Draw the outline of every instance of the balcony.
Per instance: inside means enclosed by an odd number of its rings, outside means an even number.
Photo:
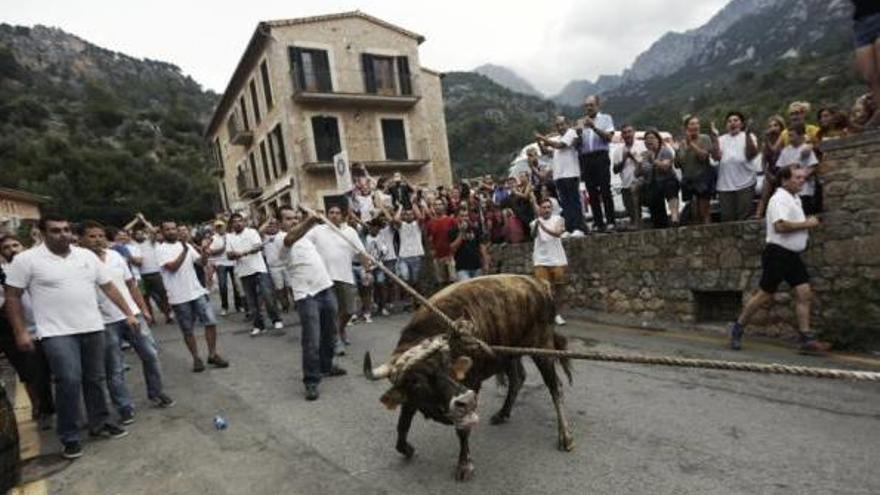
[[[239,171],[236,182],[238,191],[238,195],[240,198],[251,199],[258,197],[262,194],[262,190],[254,184],[253,177],[249,170],[245,171]]]
[[[383,141],[378,139],[349,139],[346,143],[350,163],[361,163],[371,172],[415,171],[429,164],[431,160],[430,148],[427,139],[420,139],[410,143],[414,149],[407,149],[405,155],[386,156]],[[306,142],[300,142],[299,147],[300,156],[306,157],[307,161],[302,166],[303,170],[310,173],[333,173],[333,162],[326,160],[318,160],[312,145]]]
[[[241,145],[247,147],[249,147],[253,141],[254,136],[253,132],[241,125],[241,119],[237,111],[230,116],[227,122],[227,130],[230,138],[230,142],[235,145]]]
[[[411,109],[421,98],[417,91],[417,77],[412,75],[404,77],[396,75],[392,78],[379,79],[369,78],[362,70],[350,69],[340,69],[332,72],[332,81],[329,73],[312,71],[302,74],[295,71],[292,75],[294,83],[293,99],[296,103],[320,106],[346,106],[373,107],[389,109]]]

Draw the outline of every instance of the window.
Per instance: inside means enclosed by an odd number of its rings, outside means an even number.
[[[221,149],[219,138],[214,140],[214,153],[216,162],[218,167],[222,170],[225,168],[222,155],[222,147]]]
[[[287,172],[288,166],[286,158],[284,141],[282,133],[282,129],[280,123],[272,130],[272,138],[274,138],[274,147],[270,139],[270,147],[275,148],[272,150],[273,162],[273,166],[274,168],[276,161],[281,173],[276,171],[276,177]]]
[[[260,66],[260,70],[263,88],[263,91],[266,104],[267,113],[272,107],[274,103],[273,98],[269,76],[269,72],[268,70],[267,63],[264,59]]]
[[[298,90],[314,92],[333,92],[328,55],[325,50],[311,49],[306,49],[294,47],[290,47],[289,51],[294,77],[295,86]]]
[[[228,194],[225,181],[221,181],[221,206],[224,211],[229,211],[229,203]]]
[[[252,104],[255,118],[256,125],[259,125],[262,117],[261,115],[255,80],[252,79],[249,84],[251,99]]]
[[[241,96],[239,102],[240,111],[241,115],[241,119],[243,123],[245,132],[250,130],[250,125],[244,96]]]
[[[255,156],[254,152],[250,152],[248,156],[249,163],[252,180],[252,186],[256,188],[261,186],[258,176]]]
[[[264,176],[267,184],[271,183],[277,176],[277,174],[270,176],[269,162],[267,152],[266,143],[266,139],[259,144],[260,154]]]
[[[331,162],[334,155],[338,154],[341,150],[340,139],[337,120],[335,117],[323,116],[316,116],[311,119],[317,162]]]
[[[408,95],[412,94],[411,79],[408,58],[404,56],[396,57],[362,54],[362,68],[364,77],[365,91],[372,94],[389,95]]]
[[[385,155],[385,160],[407,160],[408,156],[406,142],[406,138],[403,119],[382,119],[381,124]]]
[[[273,129],[273,133],[270,134],[267,140],[268,142],[269,154],[271,165],[272,170],[275,177],[279,176],[278,164],[277,164],[275,147],[274,142],[275,138]]]

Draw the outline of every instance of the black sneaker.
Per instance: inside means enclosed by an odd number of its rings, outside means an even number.
[[[135,421],[133,408],[128,408],[124,409],[119,413],[120,419],[120,423],[123,425],[130,425]]]
[[[217,368],[225,368],[229,367],[229,362],[227,361],[218,354],[216,354],[208,358],[207,361],[208,363]]]
[[[192,371],[197,373],[200,372],[204,372],[206,368],[204,363],[200,358],[196,358],[193,363],[193,366]]]
[[[81,457],[83,454],[82,444],[78,441],[74,441],[72,442],[68,442],[63,444],[63,449],[61,454],[63,458],[68,459],[75,459]]]
[[[734,322],[730,328],[730,349],[737,351],[741,350],[742,346],[742,339],[744,332],[744,328],[738,322]]]
[[[177,403],[173,399],[164,393],[161,393],[155,397],[150,400],[156,407],[161,408],[168,408],[173,406]]]
[[[332,377],[342,376],[347,375],[347,371],[339,366],[334,366],[327,372],[322,373],[323,376]]]
[[[127,436],[128,432],[124,429],[115,425],[109,423],[105,423],[102,427],[96,430],[90,431],[90,436],[98,438],[118,439]]]
[[[314,401],[319,398],[319,394],[318,390],[317,385],[311,384],[307,384],[305,387],[305,399],[308,401]]]

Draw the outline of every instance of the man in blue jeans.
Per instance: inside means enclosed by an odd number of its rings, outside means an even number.
[[[248,308],[253,319],[253,328],[250,336],[257,336],[266,331],[266,326],[261,313],[261,303],[265,304],[266,310],[276,330],[283,329],[283,323],[277,308],[275,295],[268,269],[262,253],[263,248],[262,239],[256,229],[245,227],[243,215],[235,213],[229,218],[232,232],[227,241],[226,257],[235,261],[235,274],[239,277],[246,297]]]
[[[175,402],[163,392],[161,372],[158,357],[158,350],[147,323],[152,320],[152,316],[139,290],[135,279],[124,258],[112,249],[106,249],[107,241],[104,227],[95,221],[84,221],[80,227],[80,245],[94,252],[107,271],[114,285],[123,297],[131,310],[138,318],[139,325],[136,330],[129,327],[124,315],[102,293],[98,292],[98,302],[106,330],[105,334],[107,386],[111,400],[117,409],[121,423],[125,426],[134,422],[134,408],[131,394],[125,381],[123,359],[120,342],[124,340],[131,344],[141,361],[149,400],[159,407],[170,407]]]
[[[82,456],[80,429],[80,404],[84,395],[91,437],[120,438],[128,433],[111,421],[104,391],[105,374],[104,359],[105,348],[103,320],[99,311],[95,286],[99,288],[123,314],[128,325],[135,329],[140,323],[93,252],[71,245],[72,235],[69,222],[61,216],[45,214],[38,224],[45,242],[18,255],[8,267],[5,292],[7,311],[19,349],[29,352],[35,345],[26,327],[21,300],[23,291],[28,291],[32,301],[37,331],[55,380],[58,436],[64,447],[63,456],[70,459]]]
[[[554,123],[559,137],[551,138],[536,133],[535,138],[543,153],[547,153],[552,150],[553,159],[552,166],[552,176],[557,192],[565,224],[566,233],[563,234],[563,238],[570,236],[583,238],[585,229],[583,211],[579,190],[580,178],[580,167],[577,150],[575,146],[578,137],[576,131],[570,127],[567,118],[563,116],[556,116]]]
[[[323,376],[341,376],[347,374],[345,370],[333,364],[338,312],[337,300],[333,288],[333,282],[315,245],[307,238],[303,237],[309,229],[320,222],[316,217],[308,216],[298,225],[296,212],[291,207],[283,206],[279,211],[282,230],[288,232],[283,244],[290,249],[288,260],[288,282],[293,292],[295,304],[300,317],[302,332],[301,336],[303,377],[306,400],[313,401],[319,398],[318,386]]]

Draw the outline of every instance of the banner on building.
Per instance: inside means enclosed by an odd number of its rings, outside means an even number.
[[[348,159],[347,152],[343,150],[333,157],[334,171],[336,177],[337,189],[340,193],[347,193],[353,189],[352,176],[350,166]]]

